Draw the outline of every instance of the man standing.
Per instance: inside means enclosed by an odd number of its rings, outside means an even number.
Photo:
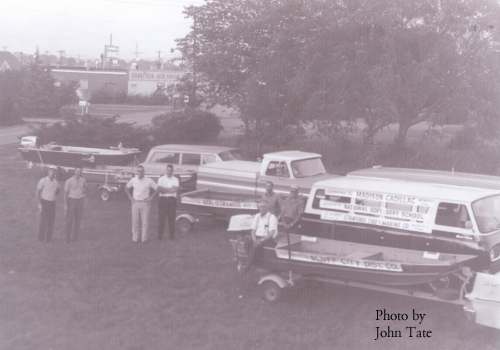
[[[52,238],[54,227],[56,197],[59,191],[59,184],[56,178],[55,168],[49,167],[47,176],[39,180],[36,190],[36,197],[40,214],[38,236],[39,240],[43,242],[49,242]]]
[[[299,195],[299,187],[295,185],[291,187],[289,195],[282,202],[280,206],[281,208],[281,214],[279,220],[287,232],[296,228],[299,221],[303,213],[304,209],[304,201]]]
[[[158,237],[161,241],[163,237],[165,222],[166,218],[168,221],[169,237],[171,240],[175,238],[175,225],[176,215],[177,195],[179,187],[179,181],[177,177],[173,176],[173,165],[169,164],[166,167],[166,171],[165,175],[161,176],[158,181],[158,191],[159,193],[158,210],[159,223],[158,228]]]
[[[129,181],[126,186],[126,193],[131,202],[132,218],[132,238],[133,242],[146,242],[148,237],[149,215],[150,211],[151,201],[156,193],[157,187],[154,181],[144,176],[144,166],[138,165],[136,172],[136,176]]]
[[[280,197],[274,191],[274,187],[273,182],[269,181],[266,184],[266,190],[261,199],[267,206],[269,211],[274,215],[277,216],[280,214]]]
[[[66,231],[66,242],[75,241],[77,240],[80,228],[84,204],[84,200],[86,196],[87,184],[85,179],[82,175],[82,168],[75,168],[74,175],[66,180],[64,188],[64,209],[66,216],[66,223],[65,227]]]

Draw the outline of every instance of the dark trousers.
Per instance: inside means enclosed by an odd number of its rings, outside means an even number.
[[[49,242],[51,240],[54,228],[55,216],[55,201],[49,201],[41,199],[40,201],[41,205],[41,210],[39,222],[38,238],[41,241]]]
[[[75,241],[77,240],[80,228],[83,211],[83,204],[84,198],[76,199],[72,198],[68,198],[67,206],[65,227],[66,235],[66,241]]]
[[[159,211],[158,214],[159,221],[158,230],[158,235],[159,239],[162,239],[164,231],[165,224],[165,220],[168,220],[169,237],[172,239],[175,237],[175,229],[176,211],[177,201],[175,197],[159,197],[158,206]]]

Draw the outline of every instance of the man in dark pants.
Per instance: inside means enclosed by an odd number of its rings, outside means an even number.
[[[175,233],[176,208],[177,200],[177,195],[179,187],[179,180],[173,174],[173,166],[169,163],[166,167],[165,175],[161,176],[158,181],[158,186],[159,198],[158,205],[159,211],[158,215],[159,219],[158,234],[160,241],[163,237],[165,223],[165,219],[168,219],[169,237],[171,239],[175,239]]]
[[[40,214],[39,222],[38,237],[41,242],[49,242],[52,237],[54,226],[56,197],[59,191],[59,184],[56,178],[55,168],[48,168],[48,174],[38,182],[36,192],[36,197]]]
[[[76,241],[78,236],[83,212],[84,202],[86,194],[87,184],[85,179],[82,175],[82,168],[75,168],[74,175],[66,180],[64,188],[64,207],[66,218],[66,242]]]

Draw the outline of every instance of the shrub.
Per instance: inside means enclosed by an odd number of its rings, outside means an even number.
[[[211,142],[216,140],[222,128],[219,118],[212,113],[190,108],[186,108],[185,110],[163,114],[155,117],[152,121],[152,134],[156,144],[181,142],[179,143],[196,143]]]

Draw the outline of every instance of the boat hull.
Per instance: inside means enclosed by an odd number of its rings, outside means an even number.
[[[276,246],[264,245],[256,249],[253,264],[257,267],[278,273],[291,271],[299,275],[349,281],[353,281],[371,284],[389,286],[413,286],[431,283],[461,269],[467,261],[475,257],[467,255],[454,256],[446,255],[446,261],[440,260],[439,254],[408,250],[385,248],[384,253],[372,254],[378,247],[361,244],[348,244],[329,240],[328,244],[333,248],[336,244],[346,246],[351,254],[342,254],[338,251],[329,253],[324,250],[321,241],[319,249],[297,243],[288,245],[280,243]],[[413,256],[409,261],[405,261],[404,255]],[[387,254],[388,259],[382,259],[381,256]],[[372,251],[367,256],[363,251]]]
[[[20,148],[19,151],[24,160],[30,162],[38,164],[47,164],[68,167],[80,167],[91,168],[104,165],[121,166],[129,165],[135,161],[139,153],[138,152],[107,154],[101,154],[93,152],[70,152],[55,150],[50,150],[30,148]]]

